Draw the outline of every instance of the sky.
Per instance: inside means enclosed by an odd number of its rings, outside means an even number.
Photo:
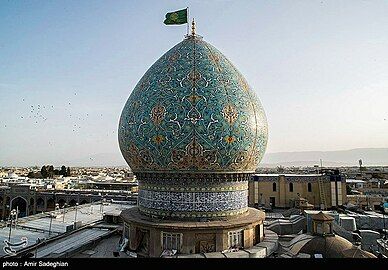
[[[197,32],[229,58],[245,77],[260,99],[267,115],[269,130],[267,153],[290,151],[327,151],[369,147],[388,147],[388,1],[335,0],[223,1],[173,1],[169,0],[139,1],[87,1],[2,0],[0,4],[0,166],[19,166],[52,164],[59,166],[61,162],[106,153],[121,156],[118,145],[117,132],[119,118],[126,101],[135,85],[150,66],[163,54],[182,40],[186,32],[186,26],[167,26],[162,23],[167,12],[189,7],[191,17],[197,21]]]

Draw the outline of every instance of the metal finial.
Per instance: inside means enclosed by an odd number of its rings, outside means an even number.
[[[192,28],[191,26],[192,32],[192,36],[195,36],[195,22],[193,17],[192,24]]]

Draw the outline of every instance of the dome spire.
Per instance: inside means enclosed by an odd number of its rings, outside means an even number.
[[[194,18],[192,19],[191,28],[191,34],[189,34],[189,30],[188,30],[186,36],[185,34],[185,39],[190,39],[201,40],[203,37],[197,34],[196,31],[196,24]],[[189,29],[189,23],[188,25],[188,29]]]
[[[192,24],[192,28],[191,26],[192,32],[192,36],[195,36],[196,35],[195,30],[196,30],[195,27],[195,21],[193,17]]]

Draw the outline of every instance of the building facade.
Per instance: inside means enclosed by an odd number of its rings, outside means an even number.
[[[137,197],[125,191],[122,191],[115,193],[111,189],[110,191],[104,190],[63,190],[59,191],[51,190],[36,190],[29,185],[23,184],[25,185],[14,185],[7,187],[3,185],[0,189],[0,219],[7,219],[11,209],[19,209],[19,217],[27,216],[46,211],[50,211],[54,210],[57,204],[61,208],[65,206],[74,206],[77,204],[83,204],[95,202],[104,199],[108,200],[131,201],[136,201]]]
[[[308,203],[312,204],[316,208],[329,208],[339,206],[345,204],[346,200],[346,187],[345,178],[340,175],[312,174],[254,174],[249,184],[249,206],[260,206],[282,208],[291,208],[295,206],[295,201],[301,198],[307,199]]]

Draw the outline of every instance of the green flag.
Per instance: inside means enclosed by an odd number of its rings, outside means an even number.
[[[168,25],[179,24],[183,24],[187,23],[187,9],[183,9],[173,12],[167,13],[166,15],[166,19],[164,20],[164,24]]]

